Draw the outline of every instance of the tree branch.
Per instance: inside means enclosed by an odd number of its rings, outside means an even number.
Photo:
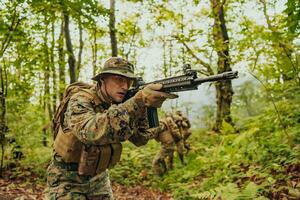
[[[187,44],[177,36],[174,36],[177,41],[183,44],[191,56],[196,59],[199,64],[203,66],[206,70],[207,71],[201,70],[199,70],[199,73],[209,76],[207,75],[214,75],[214,73],[210,65],[202,60],[202,59],[199,58]]]
[[[125,56],[127,60],[132,49],[134,41],[136,35],[136,31],[137,21],[136,21],[133,28],[133,32],[130,43],[129,42],[129,47],[128,51],[125,55]]]
[[[10,27],[8,28],[9,32],[8,32],[7,36],[2,44],[0,55],[0,57],[2,57],[9,45],[12,38],[12,36],[14,32],[17,28],[23,18],[18,18],[17,23],[16,21],[16,25],[15,22],[17,17],[16,8],[17,7],[15,7],[12,21]]]

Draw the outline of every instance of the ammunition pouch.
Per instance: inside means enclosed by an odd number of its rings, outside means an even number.
[[[79,161],[80,156],[82,147],[82,143],[77,139],[75,135],[73,135],[71,131],[63,131],[61,127],[60,127],[57,135],[54,142],[54,149],[57,154],[61,156],[65,163],[78,163]]]
[[[100,145],[86,145],[79,141],[75,135],[70,131],[63,131],[61,127],[54,142],[54,149],[57,154],[62,157],[63,161],[66,163],[78,163],[78,173],[81,175],[88,175],[93,176],[104,171],[108,168],[113,166],[120,161],[121,154],[122,150],[122,144],[118,141],[111,141],[104,138]]]
[[[81,175],[88,175],[93,176],[100,173],[113,166],[120,160],[122,150],[122,146],[121,143],[111,143],[113,144],[99,145],[100,146],[90,145],[92,146],[84,145],[84,146],[81,152],[79,163],[78,172]]]

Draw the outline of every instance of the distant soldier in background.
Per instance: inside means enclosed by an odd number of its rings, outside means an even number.
[[[169,170],[173,168],[173,162],[175,146],[178,141],[182,140],[182,137],[178,127],[174,121],[171,114],[166,114],[165,118],[161,119],[160,122],[162,124],[166,127],[166,129],[158,134],[158,136],[156,140],[161,143],[161,148],[160,150],[155,157],[153,161],[153,169],[155,173],[156,174],[160,176],[167,172],[167,170]]]
[[[173,120],[177,126],[179,130],[180,137],[177,137],[177,139],[175,139],[175,143],[177,152],[180,160],[181,162],[181,164],[185,165],[184,160],[184,142],[183,138],[182,123],[183,118],[180,116],[176,114],[171,114],[171,116]]]
[[[177,110],[174,115],[177,120],[175,120],[176,124],[177,124],[182,135],[183,139],[184,148],[188,151],[192,148],[191,147],[190,143],[188,143],[187,139],[189,138],[191,134],[191,129],[190,131],[191,125],[191,124],[189,120],[182,112],[183,111]]]

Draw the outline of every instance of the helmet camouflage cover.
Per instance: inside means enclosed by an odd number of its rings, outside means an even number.
[[[134,68],[133,64],[122,58],[116,57],[112,57],[105,61],[105,62],[102,68],[99,69],[96,75],[91,79],[97,81],[101,78],[101,76],[104,74],[114,74],[123,76],[131,79],[135,79],[137,78],[134,74]]]
[[[181,110],[178,110],[174,113],[181,116],[183,115],[183,114]]]

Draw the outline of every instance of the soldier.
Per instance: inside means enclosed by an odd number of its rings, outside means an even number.
[[[176,98],[177,95],[161,92],[160,91],[162,84],[151,84],[142,89],[133,97],[123,103],[124,98],[128,90],[135,78],[133,65],[129,62],[121,58],[116,57],[112,57],[105,62],[103,67],[99,73],[93,78],[97,83],[89,87],[85,84],[81,83],[72,84],[67,89],[54,118],[54,130],[58,130],[57,135],[54,141],[54,152],[52,160],[47,170],[47,181],[46,198],[51,199],[83,199],[87,200],[94,199],[109,200],[113,199],[108,170],[107,168],[114,166],[120,159],[122,148],[121,142],[128,140],[137,146],[145,145],[149,139],[156,138],[158,133],[165,129],[162,123],[158,128],[149,129],[147,122],[146,108],[150,106],[153,107],[160,107],[167,98]]]
[[[171,116],[174,122],[177,126],[179,131],[180,137],[181,138],[175,141],[176,147],[177,152],[182,165],[185,165],[184,160],[184,143],[183,139],[182,122],[182,117],[176,114],[171,114]]]
[[[191,125],[189,119],[181,112],[183,111],[177,110],[174,114],[178,116],[182,118],[181,119],[180,121],[177,121],[177,123],[182,134],[183,138],[184,149],[185,148],[188,152],[191,148],[190,145],[187,141],[187,140],[190,136],[191,134],[191,129],[190,131]]]
[[[173,168],[173,160],[175,147],[176,143],[181,140],[181,135],[178,127],[171,116],[171,114],[166,114],[165,118],[164,118],[160,120],[160,124],[166,127],[168,127],[159,133],[157,138],[156,139],[157,141],[161,143],[161,148],[160,150],[155,157],[153,161],[153,169],[155,173],[156,174],[160,176],[167,172],[167,170],[169,170]]]

